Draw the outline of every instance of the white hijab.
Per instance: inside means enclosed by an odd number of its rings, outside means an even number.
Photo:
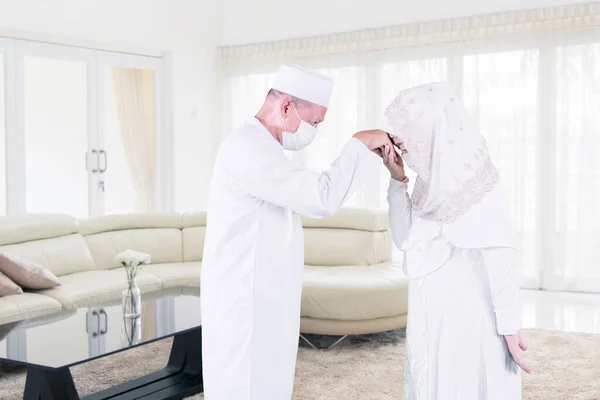
[[[405,255],[404,269],[410,277],[424,276],[436,270],[449,258],[453,247],[472,249],[491,247],[514,247],[513,230],[507,197],[497,171],[490,158],[485,140],[471,120],[463,103],[456,95],[451,85],[444,83],[434,83],[403,90],[386,109],[385,116],[393,135],[401,139],[412,158],[417,176],[414,189],[411,195],[413,212],[412,224],[408,237],[401,247]]]

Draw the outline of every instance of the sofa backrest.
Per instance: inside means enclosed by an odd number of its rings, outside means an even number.
[[[205,212],[189,213],[164,213],[113,215],[77,220],[70,216],[55,214],[30,214],[0,218],[0,252],[7,252],[39,263],[58,276],[96,269],[110,269],[120,267],[115,259],[120,252],[130,249],[151,254],[153,264],[198,261],[202,261],[207,221]],[[321,219],[302,218],[305,243],[305,264],[319,266],[373,265],[389,261],[392,255],[392,241],[386,212],[351,209],[342,209],[333,216]]]
[[[169,214],[159,213],[155,214],[135,214],[103,216],[80,220],[79,232],[83,236],[98,269],[111,269],[121,267],[115,259],[118,254],[129,249],[150,254],[153,264],[183,262],[183,257],[181,223],[181,214],[175,213]]]
[[[193,213],[186,213],[182,214],[182,226],[183,259],[185,262],[196,261],[202,261],[206,230],[206,224],[207,220],[205,212],[197,212]]]
[[[74,217],[58,214],[24,214],[0,218],[0,253],[6,253],[18,256],[40,264],[57,276],[78,272],[92,270],[96,267],[84,239],[78,232],[78,222]]]
[[[302,222],[304,229],[305,251],[305,264],[316,266],[347,266],[352,265],[365,266],[388,262],[392,257],[392,240],[389,225],[387,212],[383,210],[374,211],[354,209],[343,209],[330,217],[319,219],[303,217]]]

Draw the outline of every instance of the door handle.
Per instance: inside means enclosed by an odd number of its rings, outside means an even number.
[[[99,158],[98,151],[94,149],[89,152],[86,152],[85,157],[85,164],[86,170],[89,170],[89,159],[88,157],[90,152],[92,155],[96,155],[96,162],[97,168],[91,170],[92,173],[97,173],[99,170]]]
[[[104,161],[104,168],[100,169],[99,170],[100,173],[105,173],[107,169],[108,165],[107,164],[107,154],[105,150],[101,150],[97,153],[100,155],[103,155]],[[100,168],[99,165],[100,165],[98,162],[98,168]],[[99,159],[99,156],[98,157]]]
[[[106,334],[108,329],[108,320],[106,311],[104,309],[100,309],[99,314],[104,316],[104,329],[100,329],[100,330],[99,334],[102,335]]]
[[[91,315],[97,317],[98,327],[100,326],[100,319],[99,314],[97,310],[93,310]],[[92,333],[92,337],[96,338],[97,337],[99,336],[99,333],[95,331],[93,332]]]

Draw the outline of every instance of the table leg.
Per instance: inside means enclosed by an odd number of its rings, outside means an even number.
[[[26,381],[23,400],[79,400],[80,398],[77,392],[75,385],[68,367],[53,369],[48,369],[30,366],[27,371]]]
[[[177,400],[203,392],[201,327],[174,336],[173,342],[168,363],[164,369],[106,390],[84,397],[83,400],[132,400],[136,399],[151,400]]]
[[[201,331],[193,331],[182,334],[179,334],[174,337],[167,368],[174,368],[179,370],[183,373],[202,376],[202,350]]]

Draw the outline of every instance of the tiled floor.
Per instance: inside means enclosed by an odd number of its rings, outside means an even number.
[[[600,334],[600,294],[569,293],[563,292],[553,292],[533,290],[521,290],[522,316],[522,329],[533,328],[552,330],[558,330],[570,332],[580,332]]]

